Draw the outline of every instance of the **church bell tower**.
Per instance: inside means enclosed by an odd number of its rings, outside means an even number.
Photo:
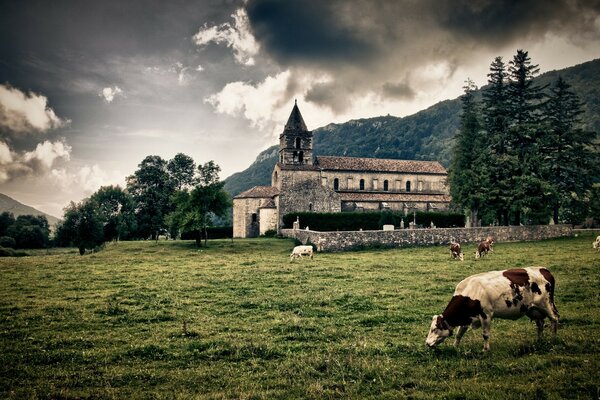
[[[307,127],[304,121],[297,105],[296,100],[294,106],[288,120],[280,137],[279,163],[286,165],[313,165],[312,148],[312,142],[313,138],[312,131],[308,131]]]

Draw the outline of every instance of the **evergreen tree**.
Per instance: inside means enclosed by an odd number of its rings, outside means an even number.
[[[489,154],[483,160],[482,168],[485,172],[487,183],[484,189],[486,193],[486,206],[495,211],[497,223],[509,225],[509,212],[512,201],[512,191],[515,185],[515,173],[518,167],[518,162],[511,150],[509,137],[510,107],[508,102],[507,77],[506,67],[501,57],[496,57],[492,63],[488,75],[488,86],[482,91],[483,101],[483,126]]]
[[[539,142],[541,137],[541,114],[540,109],[543,104],[543,88],[535,85],[533,79],[539,71],[538,65],[533,65],[527,51],[519,50],[509,63],[508,72],[508,84],[506,88],[508,111],[510,119],[507,142],[509,147],[507,151],[516,161],[515,168],[512,172],[515,179],[510,191],[512,220],[517,225],[521,223],[522,213],[525,212],[529,217],[544,220],[548,217],[547,202],[548,183],[543,180],[543,169],[545,165],[541,158]]]
[[[469,79],[464,87],[464,93],[461,97],[462,107],[462,113],[460,119],[460,127],[456,137],[453,152],[453,161],[449,172],[450,192],[453,202],[464,210],[468,210],[473,224],[477,225],[479,211],[484,201],[484,193],[481,189],[485,186],[484,182],[485,176],[483,169],[482,159],[486,157],[486,150],[483,144],[478,105],[475,100],[474,93],[477,89],[476,85]]]
[[[553,191],[552,205],[553,219],[555,223],[564,222],[575,223],[582,219],[586,207],[586,199],[589,199],[594,177],[598,172],[598,152],[594,150],[595,132],[591,132],[581,129],[580,116],[583,112],[582,105],[577,97],[570,89],[570,85],[559,76],[557,80],[550,89],[549,100],[545,103],[546,133],[543,138],[542,149],[544,157],[544,163],[548,166],[545,178],[552,185]]]

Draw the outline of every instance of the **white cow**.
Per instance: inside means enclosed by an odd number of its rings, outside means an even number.
[[[434,316],[426,342],[429,347],[436,346],[452,334],[454,329],[459,327],[454,344],[458,346],[462,337],[471,325],[474,328],[482,327],[484,344],[483,351],[489,350],[490,331],[492,318],[517,319],[524,315],[535,321],[537,326],[538,338],[542,336],[544,320],[547,316],[551,320],[552,330],[555,335],[559,318],[559,314],[554,303],[554,295],[555,281],[550,271],[542,267],[513,269],[476,274],[465,279],[458,284],[451,300],[442,314]]]
[[[595,250],[600,251],[600,237],[599,235],[593,243],[592,241],[592,245]]]
[[[303,255],[308,255],[312,260],[313,258],[313,247],[310,245],[301,246],[303,245],[295,247],[290,255],[290,261],[293,261],[293,259],[298,258],[302,258]]]

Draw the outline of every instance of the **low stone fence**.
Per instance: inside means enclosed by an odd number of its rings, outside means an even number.
[[[282,229],[281,234],[286,237],[295,238],[305,244],[309,242],[316,245],[319,251],[330,252],[343,251],[371,247],[405,247],[449,244],[450,242],[467,243],[478,243],[490,235],[497,242],[529,241],[569,236],[574,235],[571,225],[537,225],[535,226],[504,226],[469,228],[406,229],[389,231],[344,231],[326,232],[292,229]]]

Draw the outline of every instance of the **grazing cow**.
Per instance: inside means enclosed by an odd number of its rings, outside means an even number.
[[[542,267],[534,267],[522,269],[510,269],[502,271],[495,271],[478,274],[466,278],[457,285],[453,297],[442,314],[434,316],[426,342],[429,347],[434,347],[452,335],[454,329],[459,327],[454,344],[458,346],[462,337],[471,325],[474,328],[482,327],[484,344],[483,351],[489,350],[490,331],[492,318],[517,319],[524,315],[535,321],[537,326],[538,340],[542,336],[544,320],[547,316],[551,320],[552,330],[555,335],[559,318],[559,314],[554,302],[555,281],[550,271]]]
[[[481,241],[483,242],[479,243],[478,247],[475,253],[475,258],[478,259],[483,256],[487,254],[490,250],[490,243],[486,241]]]
[[[450,243],[450,247],[451,255],[453,259],[459,258],[462,261],[464,261],[464,256],[461,250],[461,247],[459,243]]]
[[[297,246],[295,247],[290,255],[290,261],[291,261],[296,258],[302,258],[303,255],[308,255],[312,260],[313,258],[313,248],[310,244],[305,246]]]
[[[489,250],[490,252],[494,252],[493,246],[494,242],[494,240],[492,236],[487,236],[485,240],[483,240],[489,244]]]
[[[600,237],[599,235],[593,243],[592,241],[592,247],[598,251],[600,251]]]

